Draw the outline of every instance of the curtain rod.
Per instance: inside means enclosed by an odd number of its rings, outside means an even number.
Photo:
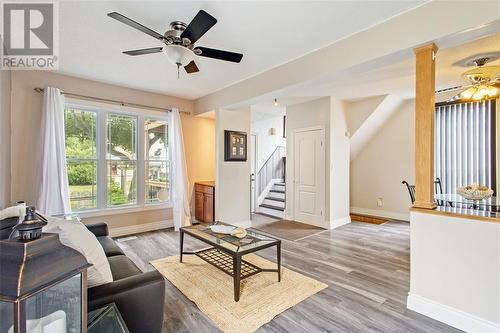
[[[162,111],[171,112],[172,110],[168,108],[163,108],[134,103],[120,101],[109,99],[92,96],[90,96],[61,91],[61,94],[71,97],[76,97],[93,100],[101,102],[105,102],[119,105],[124,106],[140,108],[144,108],[158,111]],[[45,90],[43,88],[36,87],[38,88],[34,88],[34,91],[41,93]],[[192,113],[185,111],[178,110],[180,113],[184,113],[189,115]]]

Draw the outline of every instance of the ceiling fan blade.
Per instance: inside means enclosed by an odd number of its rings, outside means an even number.
[[[243,54],[237,53],[221,50],[202,47],[197,47],[201,52],[200,56],[202,56],[221,60],[233,62],[238,63],[240,62],[243,56]]]
[[[181,38],[188,38],[191,42],[193,44],[200,38],[213,26],[217,23],[217,19],[212,16],[203,10],[200,10],[186,28],[181,35]]]
[[[108,16],[117,20],[129,26],[149,35],[157,39],[162,40],[164,39],[164,36],[141,24],[117,12],[112,12],[107,14]]]
[[[152,47],[154,48],[139,49],[135,50],[125,51],[123,53],[128,55],[133,56],[149,54],[162,52],[163,48],[164,47]]]
[[[199,69],[194,61],[191,61],[188,65],[184,66],[185,69],[188,74],[195,73],[195,72],[199,72]]]

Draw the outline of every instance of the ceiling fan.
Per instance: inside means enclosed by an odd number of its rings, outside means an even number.
[[[203,35],[217,23],[217,19],[201,9],[188,25],[180,21],[174,21],[170,23],[170,30],[166,31],[163,35],[117,12],[113,12],[106,14],[110,17],[151,36],[166,45],[163,46],[126,51],[122,53],[133,56],[164,52],[170,62],[176,65],[179,74],[179,69],[182,65],[188,74],[200,71],[194,60],[196,56],[200,56],[232,62],[239,63],[244,54],[198,46],[194,45]]]
[[[467,61],[465,64],[470,66],[473,65],[477,67],[463,73],[462,77],[470,82],[468,85],[458,86],[437,90],[436,94],[446,93],[457,90],[463,90],[458,94],[454,95],[449,101],[451,102],[459,100],[468,101],[477,101],[485,99],[499,97],[500,93],[500,66],[485,66],[486,63],[497,59],[493,56],[484,56]]]

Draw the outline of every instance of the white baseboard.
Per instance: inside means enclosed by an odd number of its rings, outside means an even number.
[[[355,214],[368,215],[387,218],[400,220],[404,221],[408,221],[410,220],[409,211],[408,213],[404,213],[394,212],[382,210],[372,209],[357,207],[350,207],[350,212]]]
[[[153,231],[168,228],[173,227],[173,220],[165,220],[163,221],[154,222],[148,223],[135,225],[120,227],[110,227],[109,233],[111,237],[119,237],[134,234],[145,232]]]
[[[500,333],[500,323],[495,323],[470,314],[452,307],[431,300],[411,293],[409,293],[407,300],[407,308],[414,311],[464,331],[469,332],[494,333]]]
[[[330,226],[329,224],[330,229],[335,229],[342,226],[350,223],[351,221],[351,220],[350,216],[342,218],[341,218],[330,221]]]

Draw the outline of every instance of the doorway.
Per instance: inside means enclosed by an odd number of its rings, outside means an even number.
[[[294,170],[293,177],[294,199],[294,218],[296,221],[310,224],[324,228],[325,194],[325,129],[321,127],[298,129],[294,131]]]
[[[257,157],[257,134],[250,134],[250,165],[251,169],[250,182],[250,201],[251,213],[254,213],[256,210],[256,179]]]

